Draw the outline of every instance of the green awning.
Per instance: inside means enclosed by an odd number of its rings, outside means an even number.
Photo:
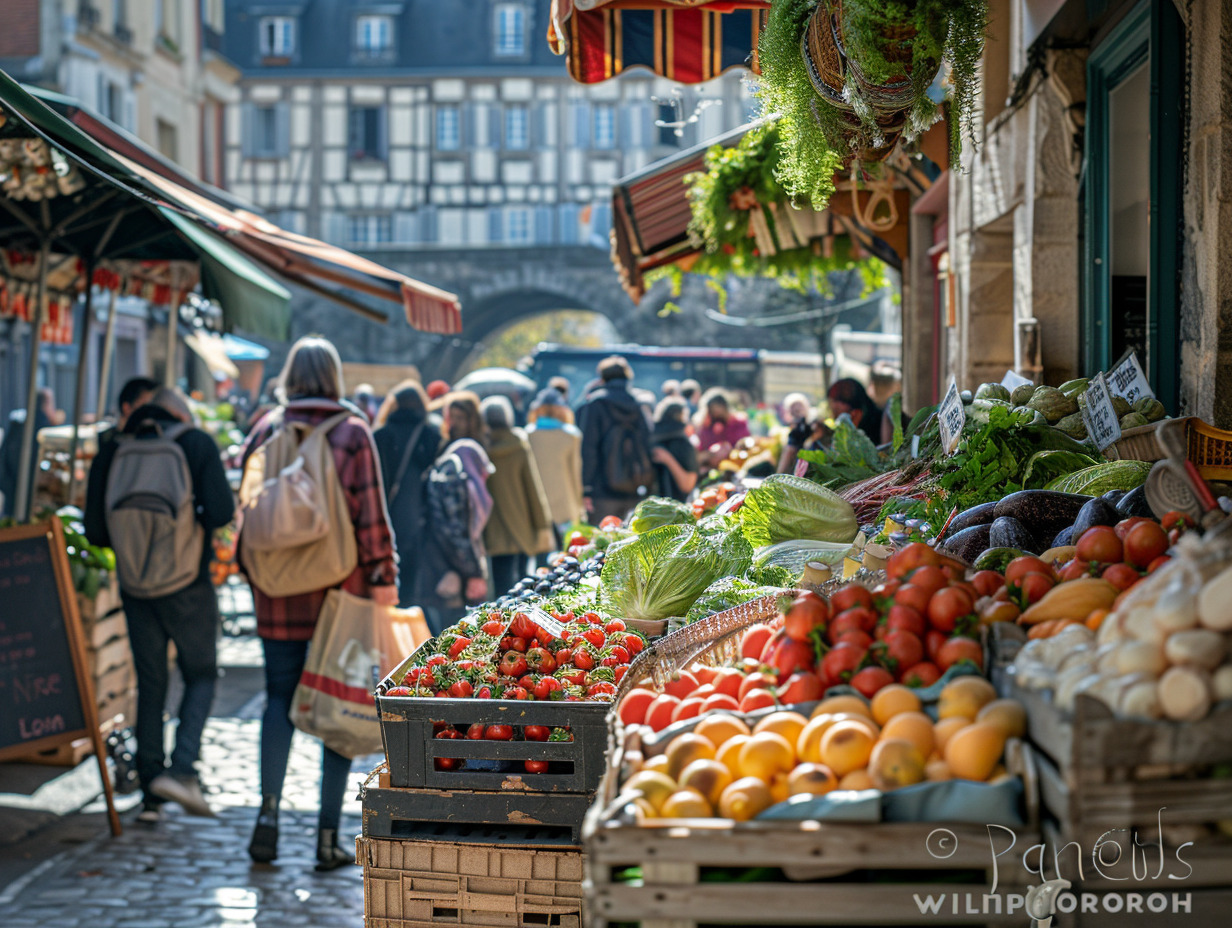
[[[291,294],[287,289],[264,273],[248,258],[216,236],[169,208],[160,206],[160,211],[201,253],[201,284],[205,296],[221,304],[228,328],[236,327],[256,335],[278,340],[287,340],[289,333]]]

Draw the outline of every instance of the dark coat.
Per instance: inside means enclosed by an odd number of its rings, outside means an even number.
[[[0,494],[4,494],[0,506],[0,516],[13,515],[18,481],[21,470],[21,446],[23,437],[26,413],[23,408],[11,413],[0,450]],[[38,452],[37,442],[33,442],[27,464],[31,475],[28,494],[33,498]],[[35,435],[42,429],[50,426],[51,422],[40,406],[35,409]]]
[[[418,590],[418,578],[423,562],[420,552],[424,543],[423,535],[426,517],[425,474],[435,460],[441,441],[440,430],[429,422],[424,424],[400,481],[396,479],[408,442],[417,428],[424,420],[409,409],[396,409],[389,417],[385,425],[374,432],[395,546],[399,557],[398,576],[400,605],[414,605]],[[393,496],[396,482],[398,492]]]
[[[582,478],[584,493],[590,498],[609,499],[624,498],[625,494],[617,493],[608,486],[605,471],[602,450],[602,439],[614,428],[615,418],[612,410],[638,412],[640,425],[644,430],[644,447],[649,449],[651,445],[649,423],[638,401],[628,390],[628,381],[618,379],[609,382],[600,389],[591,394],[589,399],[578,411],[578,425],[582,432]]]

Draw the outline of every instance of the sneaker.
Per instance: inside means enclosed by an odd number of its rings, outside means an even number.
[[[163,819],[162,803],[148,799],[143,801],[141,810],[138,814],[136,820],[140,823],[150,825],[159,824]]]
[[[149,785],[150,792],[166,800],[178,803],[190,814],[205,817],[214,817],[215,814],[206,802],[197,779],[193,777],[183,777],[170,774],[160,774]]]

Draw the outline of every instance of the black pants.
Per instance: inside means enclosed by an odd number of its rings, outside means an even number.
[[[521,579],[527,575],[528,569],[528,557],[522,554],[505,554],[503,555],[493,555],[491,559],[493,595],[497,597],[503,596]]]
[[[184,691],[180,702],[174,750],[171,758],[170,773],[181,776],[193,775],[200,751],[202,733],[212,705],[217,677],[216,639],[220,618],[216,596],[207,573],[182,590],[158,599],[141,599],[122,594],[138,686],[136,732],[138,777],[149,798],[148,784],[167,769],[163,719],[169,679],[168,642],[176,644],[176,661],[184,682]]]

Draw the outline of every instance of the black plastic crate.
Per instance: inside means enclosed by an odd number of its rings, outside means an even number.
[[[382,695],[417,657],[413,653],[378,686],[376,696],[391,787],[444,790],[476,790],[592,794],[597,787],[605,766],[608,734],[606,716],[611,704],[602,702],[581,702],[436,698]],[[512,725],[517,735],[522,727],[532,725],[570,729],[574,740],[563,742],[473,740],[435,738],[437,722],[464,729],[474,723]],[[524,765],[527,760],[549,761],[547,772],[527,774]],[[437,770],[436,758],[463,758],[459,769]]]
[[[582,822],[594,796],[583,794],[566,794],[524,791],[494,791],[369,788],[362,791],[362,833],[365,837],[411,840],[436,840],[477,844],[511,844],[548,847],[580,847]]]

